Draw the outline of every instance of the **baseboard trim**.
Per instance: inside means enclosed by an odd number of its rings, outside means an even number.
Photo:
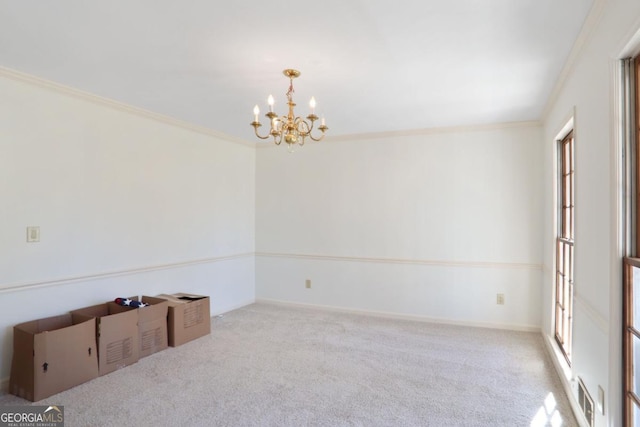
[[[211,315],[212,319],[214,317],[222,316],[227,313],[237,310],[255,303],[257,301],[253,298],[240,303],[228,306],[212,311]]]
[[[371,310],[325,305],[298,302],[264,298],[256,298],[256,303],[262,303],[285,306],[315,309],[344,313],[373,316],[391,319],[417,321],[431,323],[436,323],[459,326],[507,330],[526,332],[534,332],[538,333],[542,331],[539,326],[527,325],[499,324],[501,323],[462,321],[452,319],[431,317],[420,315],[381,311]]]
[[[563,358],[564,358],[552,337],[545,333],[541,332],[546,349],[560,380],[562,387],[569,402],[574,416],[581,427],[589,427],[589,426],[581,411],[581,409],[572,389],[572,385],[575,381],[572,375],[571,369],[566,363]]]

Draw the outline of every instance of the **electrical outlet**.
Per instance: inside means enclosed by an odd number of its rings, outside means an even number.
[[[305,287],[308,289],[312,288],[311,287],[311,280],[309,279],[308,278],[305,282]]]
[[[27,242],[39,242],[40,240],[40,227],[38,226],[30,226],[28,227],[27,228]]]
[[[505,303],[505,297],[503,293],[499,293],[497,294],[496,303],[499,305],[504,305]]]

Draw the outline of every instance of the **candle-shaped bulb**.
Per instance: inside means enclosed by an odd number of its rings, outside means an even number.
[[[260,110],[259,109],[258,105],[255,105],[254,110],[253,108],[254,117],[255,115],[255,120],[253,121],[257,122],[259,121],[258,118]]]
[[[274,99],[272,95],[269,95],[268,99],[268,103],[270,110],[270,112],[273,112]]]
[[[314,97],[312,96],[309,103],[311,111],[311,114],[314,114],[314,112],[316,105],[316,101]]]
[[[321,121],[321,125],[324,126],[325,126],[325,118],[326,117],[322,116]]]

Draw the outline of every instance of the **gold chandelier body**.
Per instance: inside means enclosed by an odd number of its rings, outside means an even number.
[[[273,111],[273,105],[274,101],[271,95],[268,101],[271,110],[264,115],[270,120],[270,130],[268,134],[263,136],[258,133],[258,128],[262,125],[259,120],[259,109],[257,104],[254,109],[254,120],[251,124],[254,128],[256,136],[261,139],[267,139],[272,136],[276,145],[280,145],[283,140],[290,149],[296,144],[303,146],[307,136],[314,141],[319,141],[324,138],[325,132],[328,130],[323,117],[320,125],[317,129],[322,133],[318,136],[312,135],[315,123],[319,118],[314,114],[315,106],[315,99],[313,96],[310,101],[311,113],[304,119],[295,115],[294,108],[296,105],[293,101],[292,96],[294,91],[293,84],[293,79],[300,76],[300,72],[293,69],[284,69],[283,74],[290,79],[290,85],[286,94],[287,98],[288,114],[280,117]]]

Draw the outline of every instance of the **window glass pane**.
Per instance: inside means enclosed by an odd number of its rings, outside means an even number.
[[[569,306],[571,299],[571,294],[570,296],[571,290],[571,285],[567,277],[565,275],[564,286],[564,294],[563,299],[565,311],[569,308]]]
[[[564,176],[563,181],[564,181],[563,186],[564,193],[563,196],[563,206],[568,207],[571,205],[571,174]]]
[[[563,245],[560,241],[557,244],[557,254],[556,267],[558,271],[562,271],[562,270],[564,263],[564,259],[563,255],[564,253],[563,249]]]
[[[556,305],[556,335],[561,341],[563,328],[562,327],[563,323],[563,319],[562,310],[560,306],[561,305]]]
[[[569,255],[570,259],[569,264],[569,268],[567,272],[565,273],[568,277],[571,282],[573,282],[574,274],[573,276],[574,264],[574,249],[573,245],[569,245]]]
[[[626,400],[633,402],[634,409],[633,412],[633,420],[631,420],[630,425],[634,426],[639,424],[637,423],[640,422],[640,407],[634,402],[629,399]]]
[[[563,277],[561,273],[557,273],[556,283],[557,285],[556,298],[559,304],[563,304],[564,286],[564,281]]]
[[[640,268],[632,267],[632,282],[633,290],[632,288],[633,295],[626,296],[632,298],[633,304],[633,309],[631,313],[631,323],[635,329],[640,330],[640,316],[636,315],[640,312]]]
[[[570,181],[568,189],[570,205],[573,206],[574,202],[574,193],[575,195],[574,188],[574,181],[575,183],[574,175],[572,172],[570,175]]]
[[[633,354],[632,359],[635,367],[640,367],[640,340],[634,334],[633,339],[633,346],[632,350]],[[635,369],[633,375],[633,386],[632,390],[634,393],[639,394],[640,388],[640,369]]]
[[[574,209],[572,206],[569,211],[569,220],[570,222],[568,236],[571,240],[573,240],[575,235],[574,222],[575,224],[574,217]]]
[[[574,141],[573,137],[571,137],[570,140],[570,146],[571,144],[570,151],[570,167],[571,171],[574,171],[575,169],[575,164]]]

